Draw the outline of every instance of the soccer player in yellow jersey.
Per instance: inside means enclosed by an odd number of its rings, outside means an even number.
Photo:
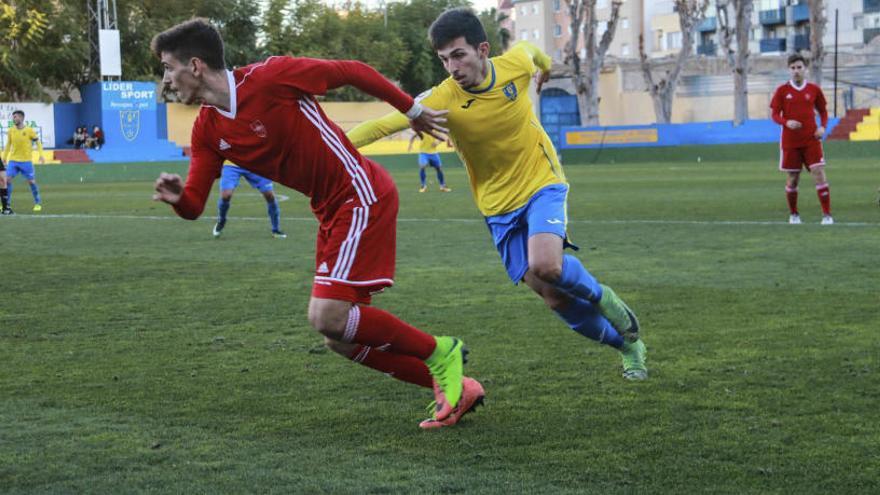
[[[426,166],[432,166],[436,171],[440,192],[451,192],[451,189],[446,186],[445,179],[442,169],[442,164],[438,150],[438,146],[440,141],[427,134],[419,135],[414,133],[409,142],[408,151],[412,149],[413,143],[415,139],[420,138],[420,142],[418,162],[420,169],[420,187],[419,192],[423,193],[427,191],[427,187]]]
[[[528,94],[530,80],[534,74],[537,90],[549,78],[550,58],[533,45],[521,41],[503,55],[491,58],[485,30],[471,9],[458,8],[444,11],[429,29],[429,38],[450,77],[419,97],[422,103],[437,110],[448,110],[447,125],[451,139],[467,170],[475,200],[485,219],[509,276],[514,283],[525,281],[572,330],[600,343],[609,345],[621,351],[625,379],[642,380],[647,378],[646,351],[635,315],[609,287],[599,284],[576,257],[564,253],[564,247],[575,247],[568,242],[566,200],[568,185],[552,143],[534,114]],[[366,122],[348,132],[349,139],[358,147],[407,127],[408,122],[403,114],[393,113],[374,121]]]
[[[4,159],[8,163],[7,181],[7,192],[9,205],[11,201],[13,188],[13,179],[20,173],[26,178],[30,186],[34,201],[33,211],[38,212],[42,210],[40,192],[35,180],[34,168],[32,162],[32,144],[36,143],[40,154],[43,150],[42,144],[35,130],[31,127],[24,126],[24,112],[16,109],[13,113],[13,120],[14,126],[9,128]],[[44,163],[44,158],[40,155],[40,163]]]

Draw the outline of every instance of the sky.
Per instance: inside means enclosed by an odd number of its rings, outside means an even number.
[[[474,7],[478,12],[484,10],[494,7],[496,7],[497,3],[496,0],[470,0]],[[370,6],[374,6],[379,4],[379,0],[366,0],[363,2]],[[334,3],[334,2],[327,0],[323,0],[327,3]],[[392,2],[396,0],[390,0],[391,1]],[[389,0],[385,1],[388,2]]]

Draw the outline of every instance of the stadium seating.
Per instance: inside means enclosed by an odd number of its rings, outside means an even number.
[[[850,141],[873,141],[880,140],[880,107],[875,107],[870,109],[870,113],[864,117],[860,123],[858,123],[854,132],[850,133]]]
[[[852,132],[856,130],[857,125],[869,114],[870,110],[868,109],[849,109],[841,119],[839,123],[828,136],[828,140],[849,140]]]

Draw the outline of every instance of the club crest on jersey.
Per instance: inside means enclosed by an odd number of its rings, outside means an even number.
[[[504,86],[503,91],[504,95],[511,101],[515,101],[518,95],[516,86],[514,82],[510,82]]]
[[[140,114],[139,110],[120,110],[119,114],[121,129],[124,138],[129,141],[134,141],[137,137],[139,133],[140,118]]]
[[[250,123],[250,127],[253,132],[257,135],[262,138],[267,138],[267,131],[265,125],[259,120],[255,120]]]

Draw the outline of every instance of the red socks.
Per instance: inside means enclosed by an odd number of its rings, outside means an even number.
[[[391,353],[401,355],[411,356],[423,361],[430,357],[436,346],[436,341],[434,337],[406,323],[389,313],[370,306],[355,306],[351,308],[342,341],[348,343],[355,343],[371,347],[381,347]]]
[[[415,357],[391,353],[381,348],[373,348],[368,346],[358,345],[349,357],[353,361],[391,376],[396,379],[423,387],[432,389],[432,378],[424,362]]]
[[[786,197],[791,215],[798,215],[798,210],[797,206],[798,200],[798,191],[797,187],[791,188],[787,185],[785,189],[786,193]]]
[[[824,215],[830,215],[830,193],[829,186],[827,182],[820,184],[816,185],[816,192]]]

